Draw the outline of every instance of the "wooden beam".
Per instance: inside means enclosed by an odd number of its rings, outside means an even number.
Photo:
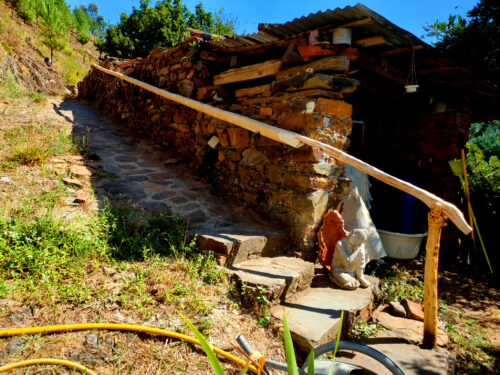
[[[423,45],[414,45],[416,46],[395,49],[389,50],[378,54],[378,57],[383,57],[396,55],[398,54],[410,52],[420,50],[425,48],[425,46]]]
[[[365,38],[355,41],[355,43],[364,47],[369,47],[373,46],[387,43],[386,38],[381,35],[375,35],[377,36],[373,36]]]
[[[271,88],[273,93],[284,91],[293,91],[313,89],[322,89],[335,91],[343,93],[350,93],[354,91],[359,84],[358,80],[343,77],[339,77],[325,74],[303,73],[281,80],[272,82]]]
[[[447,218],[441,207],[437,206],[432,209],[428,216],[428,236],[426,246],[425,268],[424,275],[424,322],[423,345],[428,348],[436,348],[437,344],[438,320],[438,267],[440,242],[442,227],[446,225]]]
[[[347,56],[333,56],[314,61],[310,63],[294,67],[277,72],[276,76],[276,80],[281,80],[299,73],[305,72],[309,69],[312,69],[314,71],[322,71],[329,70],[345,72],[349,69],[349,65],[350,61]]]
[[[265,62],[252,65],[246,66],[230,69],[219,74],[214,76],[214,85],[221,85],[235,82],[244,81],[260,78],[263,78],[275,75],[279,69],[281,65],[281,60],[270,60]]]
[[[444,66],[440,67],[437,67],[420,70],[417,71],[417,74],[429,74],[436,73],[447,72],[452,71],[459,70],[459,68],[455,66]]]
[[[378,61],[373,58],[369,57],[367,54],[363,54],[356,60],[355,64],[367,70],[371,71],[384,77],[397,82],[401,84],[406,84],[407,78],[405,74],[387,63],[383,63]]]

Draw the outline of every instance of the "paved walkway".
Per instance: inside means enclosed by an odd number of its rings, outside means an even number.
[[[164,149],[148,140],[142,140],[131,136],[96,111],[90,104],[75,99],[52,103],[55,112],[73,124],[73,136],[85,137],[91,151],[96,153],[102,159],[96,163],[106,172],[92,178],[93,187],[115,198],[120,198],[149,210],[177,215],[190,223],[190,227],[202,232],[209,230],[251,234],[262,234],[271,229],[266,225],[259,225],[238,213],[239,208],[229,206],[228,201],[209,192],[212,187],[195,179],[182,161],[166,153]]]

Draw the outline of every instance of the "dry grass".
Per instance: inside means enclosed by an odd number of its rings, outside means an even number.
[[[26,265],[20,273],[18,268],[5,269],[0,266],[0,327],[21,327],[71,323],[119,321],[162,328],[190,334],[179,314],[185,315],[219,347],[230,350],[226,339],[234,340],[238,334],[243,334],[256,349],[273,359],[284,361],[284,353],[279,334],[257,324],[258,317],[230,297],[230,286],[221,275],[213,260],[189,253],[185,254],[138,256],[136,260],[123,260],[112,255],[116,240],[110,241],[108,224],[93,197],[87,204],[73,204],[77,189],[61,183],[60,179],[68,175],[72,164],[94,165],[77,153],[82,150],[72,146],[68,135],[71,129],[71,122],[53,113],[51,103],[36,103],[21,99],[0,101],[0,177],[9,182],[0,182],[0,250],[10,252],[22,260],[33,251],[46,250],[38,265]],[[0,339],[0,362],[10,363],[24,359],[47,357],[74,360],[88,366],[100,374],[213,374],[204,352],[192,346],[166,338],[133,333],[100,331],[25,336],[18,351],[9,355],[4,351],[16,338]],[[67,374],[74,373],[64,368],[40,366],[17,370],[15,374]],[[12,249],[12,238],[39,240],[40,246],[25,245]],[[38,236],[28,237],[20,231],[41,226]],[[240,369],[230,363],[223,363],[228,374],[239,374]],[[88,344],[93,333],[98,337],[98,348]],[[45,237],[61,241],[59,245],[51,247],[49,242],[43,242]],[[85,179],[83,188],[92,193],[91,181]],[[74,248],[83,253],[79,257],[65,252]],[[11,223],[8,231],[1,228],[4,222]],[[65,246],[73,240],[79,247]]]

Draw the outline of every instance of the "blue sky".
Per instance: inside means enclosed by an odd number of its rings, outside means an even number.
[[[283,23],[305,15],[338,7],[342,7],[355,5],[358,1],[313,0],[256,0],[248,1],[226,0],[206,0],[202,2],[205,9],[213,11],[223,8],[225,12],[237,18],[237,26],[236,30],[238,34],[255,32],[259,23]],[[459,14],[463,15],[474,7],[478,0],[362,0],[361,3],[386,18],[390,21],[420,37],[424,34],[422,27],[427,22],[433,23],[436,19],[444,20],[451,14]],[[98,6],[100,14],[104,16],[106,22],[117,23],[121,12],[130,13],[133,7],[139,7],[139,0],[122,0],[118,1],[100,0],[93,0]],[[199,0],[183,0],[183,1],[192,11]],[[72,7],[88,2],[79,0],[66,0]],[[150,1],[154,4],[155,0]]]

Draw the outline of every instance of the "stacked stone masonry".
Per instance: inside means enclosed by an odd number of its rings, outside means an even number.
[[[332,159],[325,158],[322,153],[307,146],[295,149],[239,127],[216,119],[160,97],[94,69],[79,85],[79,97],[94,101],[100,109],[122,126],[143,137],[150,138],[173,151],[178,158],[186,160],[201,178],[211,183],[218,191],[255,212],[282,225],[290,235],[290,251],[302,251],[305,255],[313,249],[316,233],[328,208],[336,207],[347,190],[348,182],[342,177],[343,168]],[[352,106],[344,100],[341,90],[312,89],[289,91],[273,91],[273,85],[250,81],[224,86],[213,86],[213,78],[219,69],[217,55],[206,50],[195,55],[190,44],[186,42],[167,50],[157,49],[144,59],[128,61],[111,58],[104,61],[103,66],[172,92],[285,129],[300,133],[343,149],[347,148],[352,127]],[[214,135],[218,138],[218,145],[213,149],[207,144]]]

